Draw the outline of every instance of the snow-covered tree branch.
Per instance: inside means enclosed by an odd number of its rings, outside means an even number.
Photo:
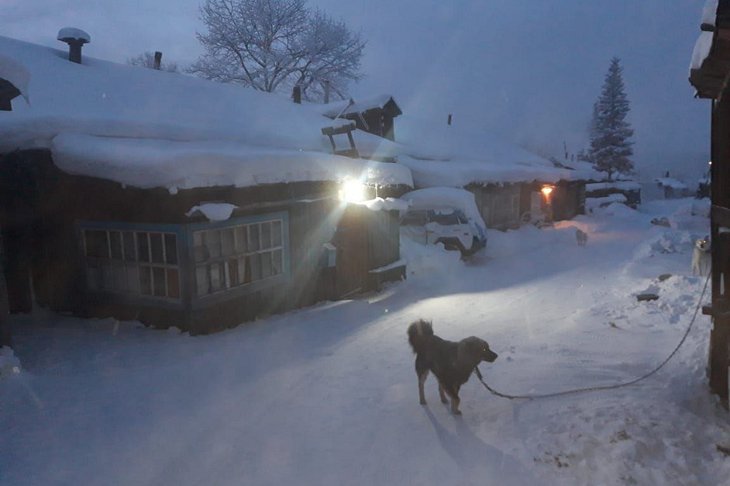
[[[161,62],[159,68],[155,66],[154,53],[147,51],[137,56],[128,59],[126,64],[153,69],[158,69],[169,72],[178,72],[178,67],[177,63],[171,62]]]
[[[305,0],[207,0],[201,7],[201,18],[208,29],[207,33],[196,35],[206,51],[191,67],[190,71],[208,79],[224,82],[238,83],[263,91],[288,90],[299,84],[306,99],[322,99],[326,86],[341,97],[345,96],[348,83],[361,78],[360,63],[365,44],[358,33],[351,32],[343,22],[334,20],[320,10],[311,11],[306,7]]]

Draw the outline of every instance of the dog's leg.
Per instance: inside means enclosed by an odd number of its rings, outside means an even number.
[[[444,391],[443,387],[439,381],[439,391],[441,402],[445,404],[449,402],[448,401]]]
[[[458,396],[459,395],[452,397],[451,401],[451,405],[452,413],[456,415],[460,415],[462,414],[460,410],[459,411],[460,400]]]
[[[459,397],[459,386],[457,385],[451,389],[451,412],[455,415],[461,415],[461,410],[459,410],[459,404],[461,403],[461,399]]]
[[[426,405],[426,402],[424,392],[424,384],[427,378],[428,374],[428,370],[418,373],[418,380],[419,400],[421,405]]]
[[[444,386],[443,389],[451,400],[451,410],[454,415],[461,415],[461,411],[459,410],[460,400],[459,395],[458,397],[459,387],[457,386]]]
[[[428,376],[429,372],[429,367],[428,363],[421,355],[417,355],[415,362],[415,369],[418,379],[419,401],[421,405],[426,405],[424,390],[424,384]]]

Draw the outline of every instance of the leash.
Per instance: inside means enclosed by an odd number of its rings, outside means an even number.
[[[686,340],[695,322],[711,277],[711,272],[707,278],[692,317],[686,331],[680,341],[667,358],[651,371],[639,377],[629,381],[612,385],[607,385],[577,388],[556,392],[543,394],[513,395],[502,393],[492,388],[484,381],[477,364],[474,369],[474,372],[481,383],[488,391],[497,396],[508,399],[524,399],[528,400],[563,396],[567,395],[598,391],[616,389],[636,384],[650,377],[655,374],[665,366],[676,354]]]

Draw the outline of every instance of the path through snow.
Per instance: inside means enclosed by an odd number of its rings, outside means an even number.
[[[464,264],[455,254],[403,241],[409,280],[357,300],[329,303],[248,324],[212,336],[190,337],[174,330],[158,331],[111,320],[83,320],[40,313],[12,319],[17,351],[24,370],[0,382],[0,481],[4,484],[190,484],[315,485],[544,484],[728,484],[730,460],[715,450],[717,444],[729,445],[727,415],[708,393],[704,377],[709,320],[702,315],[679,355],[656,376],[639,385],[612,391],[533,401],[510,401],[491,396],[473,378],[462,390],[462,417],[454,417],[440,402],[433,377],[426,384],[427,407],[419,406],[412,355],[404,331],[415,318],[432,319],[436,333],[453,341],[472,334],[486,338],[500,357],[494,364],[481,367],[489,384],[507,393],[537,393],[625,381],[649,371],[672,350],[686,329],[704,280],[689,273],[692,240],[707,233],[707,219],[690,212],[691,200],[647,204],[639,213],[618,205],[544,230],[528,227],[506,233],[490,232],[487,254]],[[633,295],[650,288],[661,295],[656,302],[638,302]],[[575,243],[576,226],[590,235],[584,248]],[[668,216],[673,228],[652,226],[651,218]]]

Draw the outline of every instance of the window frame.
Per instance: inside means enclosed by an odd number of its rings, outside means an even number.
[[[86,290],[91,293],[113,295],[121,300],[144,301],[157,304],[179,306],[185,302],[185,269],[186,241],[184,225],[94,221],[79,221],[76,226],[79,250],[85,275],[84,281]],[[99,285],[92,285],[91,280],[95,261],[100,269],[107,264],[109,268],[121,267],[125,275],[123,289],[115,288],[119,282],[114,279],[114,272],[109,273],[112,280],[107,281],[103,273],[99,278]],[[106,233],[106,253],[101,256],[88,256],[88,247],[87,232],[101,231]],[[155,261],[153,253],[152,235],[161,235],[161,261]],[[148,255],[147,262],[139,259],[140,241],[139,234],[146,234]],[[167,256],[170,248],[166,236],[174,235],[176,256],[171,263]],[[150,293],[142,293],[142,282],[143,268],[148,270],[150,277],[149,285]],[[131,233],[133,237],[132,246],[135,258],[128,258],[125,235]],[[112,233],[119,233],[119,258],[114,257]],[[160,287],[156,286],[155,280],[161,271],[164,276],[164,290],[156,295]],[[177,288],[175,292],[170,280],[171,272],[177,272]],[[131,280],[136,272],[137,288],[130,288]]]
[[[188,234],[189,259],[191,266],[191,297],[193,302],[208,303],[219,299],[223,300],[277,285],[290,278],[289,214],[286,210],[232,218],[224,221],[216,222],[193,223],[189,225]],[[230,261],[255,254],[272,253],[281,251],[281,269],[279,273],[262,278],[231,285],[231,274]],[[196,233],[217,231],[221,230],[231,230],[234,236],[233,245],[233,253],[228,255],[223,254],[223,233],[220,234],[221,254],[213,257],[209,257],[202,261],[196,258]],[[276,222],[281,221],[280,245],[273,245],[274,233],[269,232],[271,246],[261,249],[260,245],[254,250],[247,247],[245,252],[239,252],[237,228],[244,227],[247,238],[250,238],[251,233],[248,228],[257,224],[260,232],[262,224]],[[198,275],[199,267],[205,266],[209,267],[216,264],[222,264],[221,276],[222,284],[220,288],[204,294],[199,293],[198,282]],[[206,273],[210,279],[210,270]]]

